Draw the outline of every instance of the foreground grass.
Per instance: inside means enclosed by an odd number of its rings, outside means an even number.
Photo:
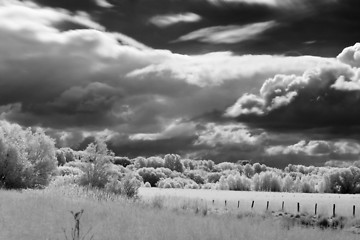
[[[210,215],[196,214],[192,211],[173,211],[147,204],[120,199],[113,201],[99,201],[97,194],[85,192],[76,188],[54,188],[40,191],[26,191],[22,192],[0,190],[0,239],[13,240],[61,240],[65,239],[63,228],[69,234],[74,222],[70,210],[77,211],[84,208],[84,213],[81,219],[81,235],[90,230],[85,240],[92,238],[101,240],[114,239],[134,240],[139,239],[167,240],[174,239],[184,240],[197,239],[240,239],[259,240],[267,239],[271,240],[290,239],[294,240],[307,239],[325,240],[338,239],[358,239],[356,235],[338,230],[324,230],[295,227],[288,230],[278,221],[256,217],[247,217],[239,218],[232,214]]]

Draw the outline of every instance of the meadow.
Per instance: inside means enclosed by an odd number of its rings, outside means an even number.
[[[80,225],[80,239],[97,239],[101,240],[130,239],[148,240],[191,239],[236,239],[263,240],[291,239],[296,240],[307,239],[328,240],[342,239],[346,240],[358,239],[358,235],[342,230],[334,230],[314,228],[306,228],[296,225],[289,228],[286,222],[280,219],[275,220],[270,216],[258,214],[245,214],[241,215],[232,213],[214,214],[195,211],[190,205],[196,206],[196,200],[181,200],[183,205],[189,206],[189,210],[179,206],[170,208],[172,199],[157,195],[152,201],[145,200],[141,198],[135,201],[98,191],[67,185],[69,186],[51,186],[44,190],[30,190],[18,191],[0,190],[0,240],[62,240],[71,239],[70,234],[74,224],[74,219],[70,211],[77,211],[84,210]],[[143,188],[140,192],[144,194]],[[160,198],[162,203],[158,204]]]
[[[356,194],[330,194],[308,193],[267,192],[241,191],[210,190],[200,189],[178,189],[146,188],[139,188],[139,194],[143,199],[148,201],[157,196],[161,196],[169,199],[169,203],[175,205],[179,202],[190,200],[201,202],[206,205],[211,209],[222,211],[226,210],[231,211],[252,211],[261,213],[267,210],[267,202],[269,201],[268,211],[278,211],[282,210],[282,202],[284,202],[284,211],[292,213],[297,213],[297,203],[300,203],[300,212],[311,214],[315,214],[315,204],[317,204],[317,213],[326,216],[332,216],[333,212],[333,204],[336,207],[335,212],[339,215],[349,217],[353,217],[353,206],[355,205],[356,209],[355,214],[360,217],[360,195]],[[251,208],[253,200],[254,202],[253,208]]]
[[[354,233],[360,231],[360,220],[351,216],[352,206],[358,204],[359,195],[344,193],[360,193],[360,162],[346,168],[310,167],[290,165],[284,169],[276,169],[257,163],[242,162],[232,163],[224,162],[217,164],[210,160],[200,160],[182,159],[179,155],[168,154],[163,157],[140,157],[133,159],[115,156],[101,139],[89,144],[84,151],[75,151],[68,148],[56,149],[54,141],[41,130],[34,131],[17,126],[0,122],[0,240],[76,240],[137,239],[141,240],[202,239],[247,239],[251,240],[270,239],[312,239],[323,240],[342,239],[346,240],[359,238]],[[337,205],[337,218],[330,218],[332,203]],[[311,216],[315,202],[318,204],[318,216]],[[301,203],[301,209],[297,214],[296,204]],[[283,211],[279,212],[283,201],[285,205]],[[269,201],[269,210],[265,210]]]

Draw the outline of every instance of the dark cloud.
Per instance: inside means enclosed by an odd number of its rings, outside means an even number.
[[[44,5],[51,7],[58,8],[64,8],[73,11],[77,11],[81,10],[84,11],[95,10],[101,7],[101,4],[96,0],[75,0],[77,1],[69,0],[58,0],[54,1],[48,0],[35,0],[33,1],[39,4]]]
[[[124,1],[111,0],[107,1],[111,6],[105,8],[97,1],[86,0],[82,1],[66,1],[36,0],[41,4],[53,7],[59,7],[75,11],[81,10],[89,13],[91,17],[105,26],[107,30],[121,32],[134,38],[154,48],[168,49],[182,53],[199,53],[229,50],[240,53],[265,54],[308,54],[326,56],[334,56],[345,46],[353,44],[355,39],[360,37],[358,33],[360,18],[357,10],[360,6],[357,0],[320,0],[316,1],[306,0],[284,1],[277,0],[269,1],[258,1],[192,0],[152,0]],[[241,29],[245,26],[267,22],[276,23],[275,27],[259,33],[256,37],[250,38],[240,44],[238,42],[224,41],[215,45],[211,42],[200,42],[195,37],[185,42],[173,41],[194,32],[209,29],[216,29],[236,26]],[[172,26],[164,28],[153,24],[151,20],[157,17],[174,17],[188,14],[195,14],[200,18],[196,21],[173,21]]]

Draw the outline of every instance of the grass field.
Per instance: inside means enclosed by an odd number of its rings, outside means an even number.
[[[265,218],[258,216],[240,218],[233,214],[211,214],[206,216],[189,211],[184,211],[180,208],[176,211],[163,208],[158,208],[140,201],[135,202],[121,199],[110,200],[106,201],[106,196],[99,197],[97,192],[88,192],[78,188],[59,188],[21,192],[0,190],[0,240],[65,240],[64,228],[68,236],[74,224],[74,220],[70,212],[84,209],[84,213],[81,219],[81,235],[90,230],[84,239],[113,240],[121,239],[128,240],[137,239],[162,240],[179,239],[184,240],[201,239],[218,240],[216,239],[276,240],[285,239],[300,240],[304,239],[329,240],[341,239],[346,240],[358,239],[357,235],[341,230],[324,230],[309,228],[294,227],[286,229],[280,220],[275,221],[270,218]]]
[[[209,208],[224,209],[225,207],[225,199],[226,201],[226,209],[231,210],[237,210],[248,211],[252,210],[261,214],[266,208],[268,200],[269,202],[269,210],[274,211],[282,210],[282,203],[284,200],[284,211],[295,213],[297,212],[297,203],[300,202],[300,212],[305,212],[310,214],[314,213],[315,204],[318,203],[318,214],[327,215],[332,215],[333,207],[334,203],[336,207],[336,213],[343,216],[352,216],[353,212],[353,205],[356,205],[357,216],[360,216],[360,195],[320,194],[292,193],[256,192],[248,192],[207,190],[181,189],[144,188],[140,188],[140,194],[145,200],[149,200],[155,196],[163,196],[172,199],[168,201],[174,204],[185,199],[193,199],[204,202]],[[252,201],[254,201],[254,208],[251,210]],[[240,200],[239,209],[237,209],[238,205],[238,201]]]

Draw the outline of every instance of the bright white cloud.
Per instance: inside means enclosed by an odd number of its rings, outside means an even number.
[[[159,15],[155,16],[150,19],[149,22],[159,27],[163,28],[168,27],[175,24],[182,23],[186,23],[197,22],[201,20],[202,19],[201,16],[198,15],[194,13],[179,13],[181,14],[177,14]]]
[[[199,133],[199,137],[195,144],[200,145],[207,145],[213,147],[220,145],[221,146],[236,146],[239,148],[254,148],[264,143],[267,138],[267,134],[263,133],[255,135],[250,133],[248,129],[240,124],[217,125],[212,123],[210,123],[205,126],[205,130],[204,130]]]
[[[326,141],[318,140],[308,141],[302,140],[295,144],[287,146],[285,145],[274,146],[268,147],[265,151],[266,154],[271,156],[282,155],[287,155],[310,156],[328,156],[328,157],[336,155],[338,157],[345,157],[351,155],[355,155],[355,156],[360,154],[360,144],[355,142],[346,140],[330,141]]]
[[[205,28],[191,32],[177,39],[176,41],[190,41],[194,40],[202,42],[217,44],[230,44],[242,42],[247,40],[251,40],[259,37],[263,32],[278,25],[275,21],[267,21],[269,22],[253,23],[254,24],[240,25],[218,26]]]

